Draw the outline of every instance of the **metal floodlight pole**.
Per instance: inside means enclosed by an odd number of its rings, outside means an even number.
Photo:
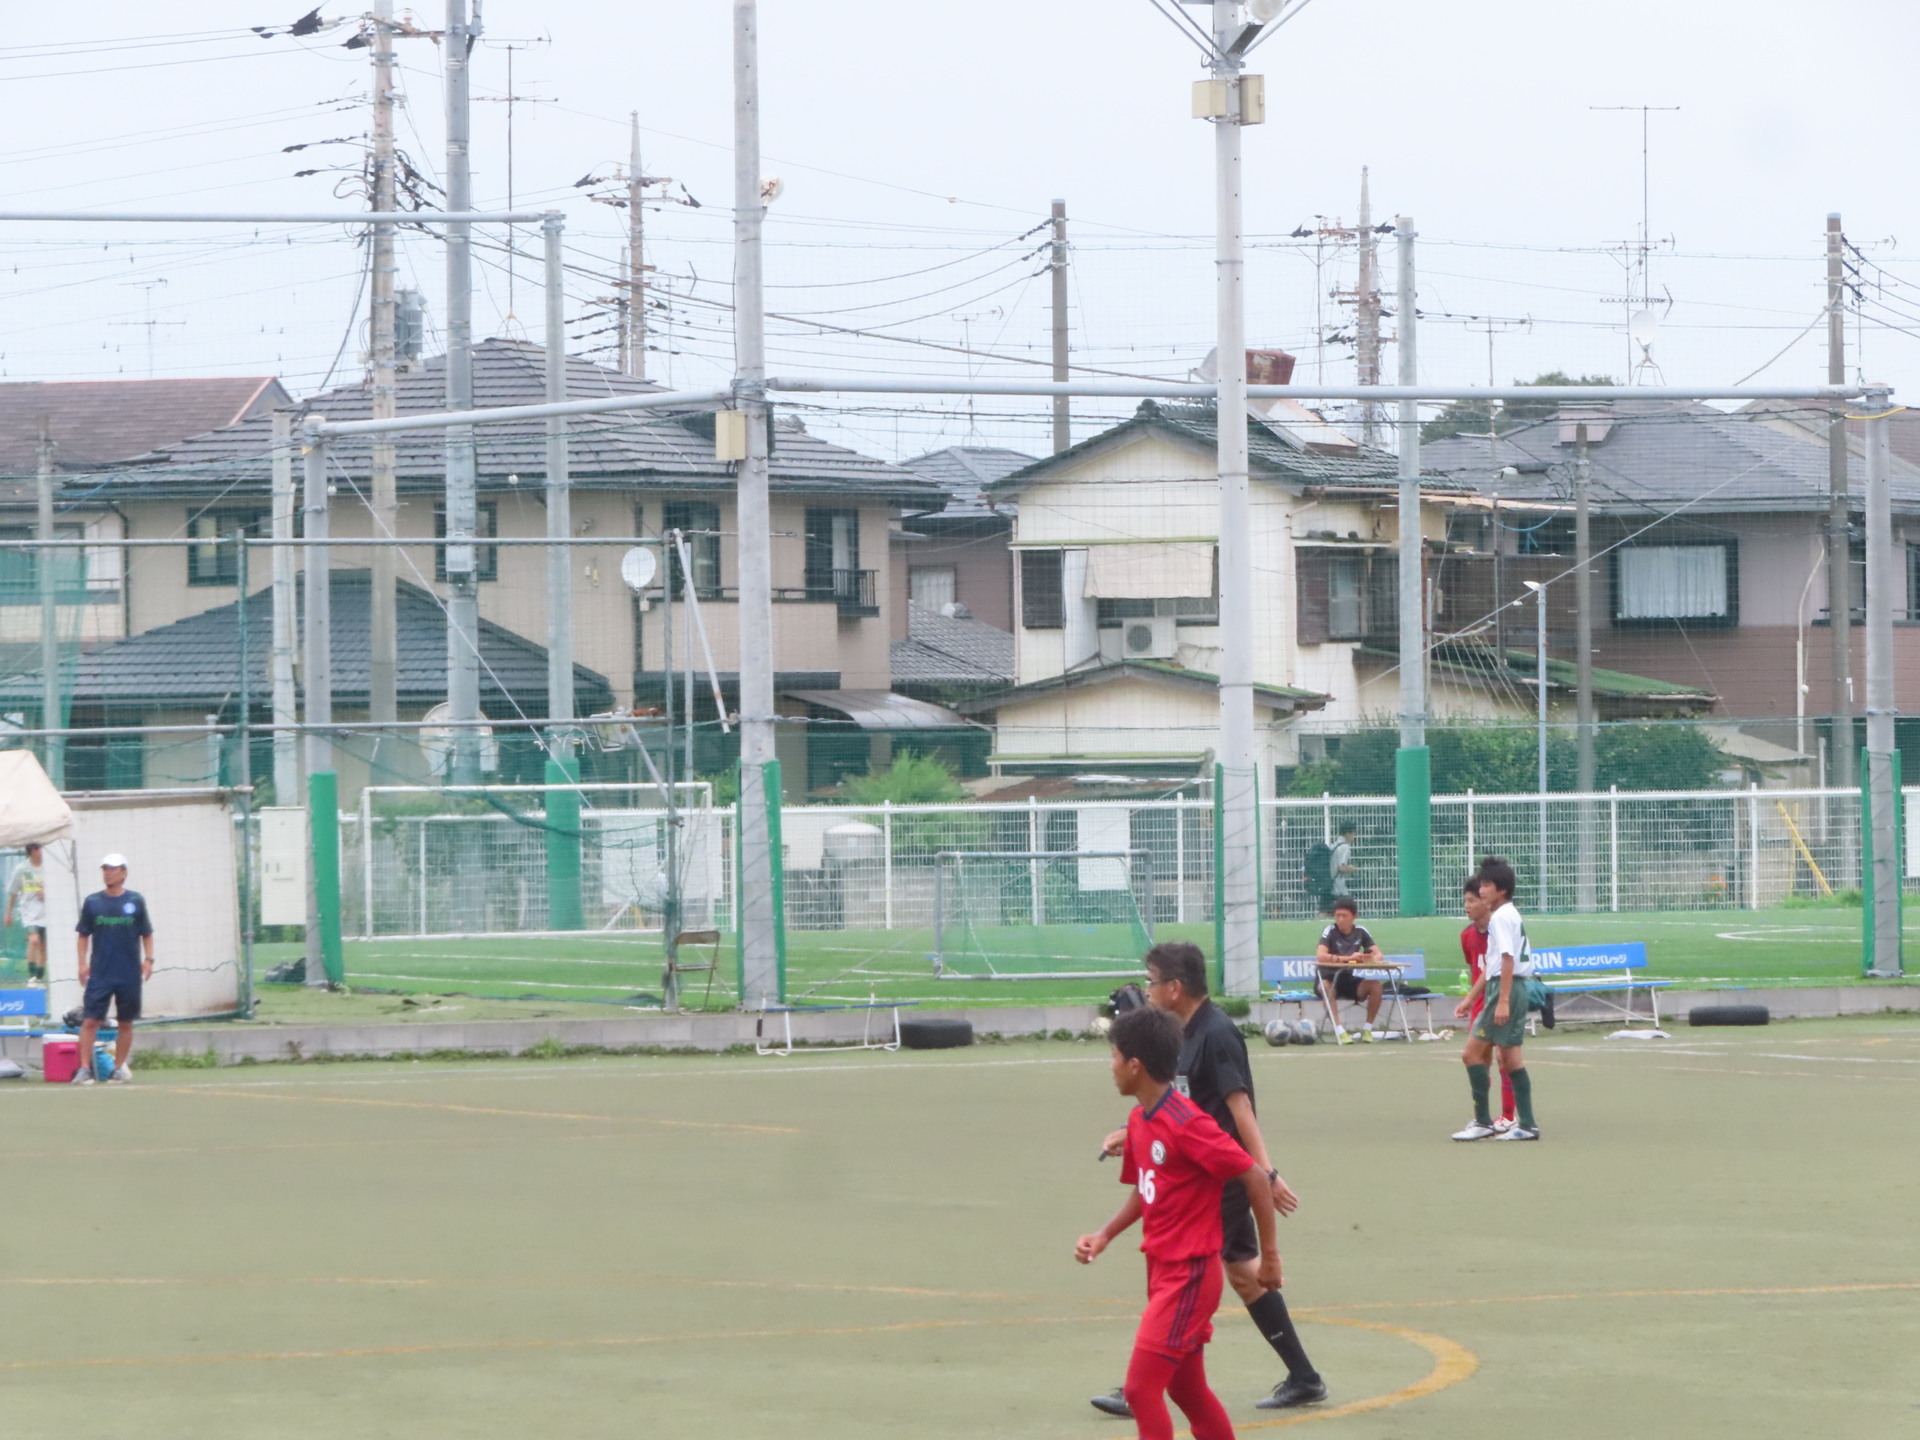
[[[301,797],[301,771],[294,728],[298,718],[294,669],[298,627],[296,611],[296,559],[299,552],[287,542],[294,540],[296,501],[293,473],[292,413],[278,410],[271,417],[273,440],[271,459],[271,534],[275,544],[271,554],[272,627],[269,677],[272,709],[275,805],[297,805]]]
[[[448,714],[457,721],[479,717],[478,616],[476,454],[472,427],[456,424],[445,431],[444,566],[448,588]],[[444,40],[447,202],[451,211],[464,212],[471,207],[469,59],[478,37],[478,25],[469,23],[467,0],[449,0]],[[449,225],[445,240],[447,331],[446,394],[448,409],[456,413],[473,409],[471,231],[466,224]],[[480,745],[475,731],[458,731],[453,746],[453,778],[464,784],[478,781]]]
[[[776,849],[778,796],[770,782],[778,777],[774,724],[771,561],[762,253],[764,210],[761,194],[756,0],[734,0],[734,185],[736,405],[745,412],[745,458],[738,462],[737,491],[739,578],[739,701],[741,721],[741,775],[739,804],[741,1005],[758,1009],[782,999],[781,916],[776,909],[783,859]]]
[[[1575,635],[1577,678],[1576,711],[1577,746],[1575,787],[1584,797],[1596,790],[1596,733],[1593,688],[1593,599],[1590,506],[1590,465],[1587,426],[1576,425],[1577,452],[1574,470],[1575,510]],[[1585,912],[1596,907],[1596,858],[1593,847],[1596,816],[1592,800],[1584,798],[1578,802],[1578,831],[1576,909]]]
[[[565,544],[555,544],[547,552],[548,719],[567,722],[574,718],[575,704],[571,635],[572,559]],[[544,220],[546,396],[549,405],[564,403],[566,392],[566,358],[564,320],[563,222],[557,215]],[[546,420],[546,531],[550,540],[564,541],[572,537],[566,418],[555,413]],[[570,757],[572,743],[556,731],[549,742],[551,758],[564,761]]]
[[[54,566],[62,553],[50,547],[55,538],[55,509],[54,444],[43,420],[38,444],[36,537],[44,544],[34,559],[39,602],[39,631],[43,728],[63,728],[70,717],[62,699],[62,671],[58,625],[58,577]],[[65,788],[65,738],[50,735],[43,748],[47,776],[56,788]]]
[[[1537,767],[1538,811],[1538,883],[1535,903],[1545,908],[1548,850],[1547,801],[1549,774],[1548,761],[1547,586],[1545,582],[1524,582],[1534,591],[1536,606]]]
[[[1242,64],[1231,44],[1241,29],[1238,0],[1213,0],[1211,73],[1224,92],[1225,113],[1214,117],[1216,232],[1216,406],[1219,574],[1222,644],[1219,671],[1222,872],[1217,883],[1221,917],[1221,974],[1227,994],[1250,995],[1258,989],[1260,952],[1260,889],[1258,867],[1258,778],[1253,681],[1252,524],[1249,470],[1242,197]]]
[[[1865,506],[1867,563],[1866,644],[1866,699],[1868,822],[1871,847],[1871,904],[1872,976],[1897,977],[1902,973],[1901,894],[1902,872],[1897,811],[1899,800],[1895,720],[1893,617],[1899,598],[1894,557],[1891,505],[1890,392],[1877,388],[1867,393]]]
[[[1418,402],[1406,398],[1398,402],[1398,621],[1400,748],[1396,756],[1395,817],[1399,910],[1402,915],[1427,915],[1434,909],[1431,845],[1431,758],[1426,731],[1428,707],[1426,623],[1425,547],[1420,498],[1420,431]],[[1415,243],[1416,231],[1411,216],[1397,216],[1399,377],[1402,388],[1418,385]]]

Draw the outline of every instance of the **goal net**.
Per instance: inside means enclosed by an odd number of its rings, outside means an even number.
[[[1141,958],[1152,942],[1153,872],[1146,850],[1103,852],[941,852],[936,856],[934,972],[947,978],[984,980],[1122,978],[1141,971]]]

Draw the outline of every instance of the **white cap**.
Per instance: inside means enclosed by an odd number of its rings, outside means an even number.
[[[101,868],[115,867],[120,868],[127,868],[128,863],[125,857],[119,853],[115,852],[104,856],[100,862]]]

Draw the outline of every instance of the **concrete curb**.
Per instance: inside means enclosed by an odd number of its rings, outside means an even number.
[[[219,1065],[297,1061],[340,1056],[402,1058],[449,1050],[506,1057],[548,1044],[616,1050],[657,1050],[716,1053],[755,1044],[758,1016],[739,1013],[633,1016],[603,1020],[564,1019],[333,1025],[208,1024],[142,1027],[136,1052],[215,1056]],[[1663,1022],[1684,1026],[1687,1008],[1697,1002],[1736,998],[1742,1003],[1765,1004],[1778,1019],[1828,1018],[1894,1012],[1920,1012],[1920,982],[1827,987],[1666,991],[1661,996]],[[904,1011],[903,1015],[968,1019],[978,1035],[1014,1038],[1085,1032],[1099,1011],[1089,1005]],[[793,1038],[810,1047],[858,1042],[869,1019],[865,1011],[829,1011],[793,1016]],[[0,1056],[38,1063],[37,1046],[18,1036],[0,1038]],[[1298,1013],[1295,1007],[1263,1002],[1253,1006],[1248,1020],[1259,1024]],[[1458,1027],[1445,996],[1434,1003],[1434,1024]],[[768,1017],[764,1028],[770,1041],[786,1033],[775,1017]],[[1563,1002],[1561,1013],[1571,1024],[1600,1016],[1584,1017]],[[875,1028],[885,1027],[886,1011],[874,1015]],[[1414,1006],[1413,1018],[1418,1025],[1423,1007]]]

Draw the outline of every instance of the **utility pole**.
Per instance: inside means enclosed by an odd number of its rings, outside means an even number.
[[[65,727],[69,715],[62,699],[63,678],[59,645],[57,571],[61,553],[51,545],[56,538],[54,515],[54,447],[47,418],[42,418],[37,449],[37,538],[44,543],[35,566],[40,607],[40,640],[42,679],[42,728],[49,731]],[[49,733],[43,747],[46,773],[57,790],[65,788],[64,762],[65,738]]]
[[[1420,431],[1417,401],[1403,400],[1398,405],[1398,618],[1400,746],[1396,759],[1396,844],[1400,914],[1429,915],[1434,909],[1431,855],[1431,758],[1425,728],[1428,708],[1425,607],[1424,547],[1420,494]],[[1399,384],[1410,387],[1418,384],[1415,245],[1416,231],[1412,217],[1397,216]]]
[[[306,545],[303,583],[305,634],[304,695],[305,745],[311,843],[308,888],[308,920],[305,937],[305,984],[326,987],[339,964],[338,859],[338,807],[332,726],[332,673],[329,534],[328,443],[314,431],[324,418],[308,415],[304,440],[303,508]]]
[[[293,478],[292,413],[282,410],[272,414],[271,487],[271,533],[275,544],[271,554],[272,620],[270,663],[275,805],[296,806],[302,797],[295,727],[297,718],[294,659],[297,629],[295,587],[296,553],[290,542],[294,539],[296,502]]]
[[[1219,563],[1222,641],[1219,684],[1220,738],[1215,777],[1219,864],[1216,935],[1223,988],[1230,995],[1257,994],[1260,962],[1259,781],[1253,689],[1252,521],[1249,477],[1242,198],[1242,125],[1246,122],[1242,59],[1234,44],[1241,27],[1238,0],[1213,0],[1211,71],[1225,112],[1209,116],[1214,128],[1216,181],[1217,480],[1219,491]]]
[[[638,379],[646,379],[646,297],[644,249],[644,203],[647,180],[642,165],[637,111],[630,113],[630,152],[627,177],[628,229],[626,299],[621,340],[624,372]]]
[[[1357,382],[1363,386],[1377,386],[1381,382],[1380,301],[1377,274],[1377,243],[1371,222],[1368,169],[1363,167],[1358,224],[1358,273],[1356,285],[1356,338]],[[1375,442],[1376,413],[1372,402],[1363,402],[1362,421],[1362,439],[1368,446]]]
[[[1879,386],[1866,392],[1866,479],[1865,508],[1867,563],[1866,631],[1867,841],[1872,864],[1864,879],[1869,889],[1868,936],[1869,976],[1894,979],[1902,975],[1902,867],[1899,842],[1900,758],[1896,748],[1893,631],[1893,613],[1900,600],[1894,557],[1890,491],[1891,453],[1890,416],[1893,409],[1888,390]]]
[[[1574,474],[1575,512],[1575,636],[1577,679],[1576,708],[1577,768],[1576,788],[1584,797],[1595,790],[1597,783],[1595,746],[1596,738],[1593,693],[1593,617],[1590,520],[1590,467],[1587,425],[1576,425],[1577,450]],[[1593,801],[1583,798],[1578,803],[1578,839],[1576,873],[1576,908],[1585,913],[1596,906]]]
[[[547,546],[547,577],[548,719],[566,723],[576,717],[571,639],[572,557],[565,542],[571,537],[570,500],[566,420],[562,415],[547,418],[545,502],[548,539],[562,542]],[[545,275],[545,400],[551,404],[566,400],[566,352],[565,348],[563,222],[557,213],[543,220]],[[572,740],[557,727],[549,731],[550,759],[563,762],[571,758]]]
[[[395,226],[385,221],[373,226],[370,274],[371,418],[390,419],[397,413]],[[370,47],[373,70],[373,210],[378,215],[396,211],[394,36],[392,0],[375,0],[371,24]],[[369,720],[389,722],[397,720],[396,553],[391,547],[375,546],[370,557]],[[397,535],[398,510],[394,443],[387,433],[372,436],[371,477],[373,536],[381,538]]]
[[[448,586],[448,714],[454,728],[452,780],[457,784],[478,784],[480,776],[478,625],[476,459],[473,426],[450,426],[445,434],[445,570]],[[471,212],[469,59],[480,32],[478,23],[469,24],[467,0],[449,0],[445,33],[447,164],[447,207],[455,213]],[[473,410],[471,224],[457,221],[446,226],[447,328],[446,398],[449,411]]]
[[[1051,208],[1052,243],[1050,255],[1052,324],[1052,379],[1064,383],[1069,377],[1068,278],[1068,255],[1066,239],[1066,207],[1064,199],[1054,199]],[[1053,397],[1053,449],[1056,454],[1071,448],[1070,400],[1065,394]]]
[[[1827,530],[1828,610],[1830,629],[1830,700],[1833,783],[1840,788],[1852,788],[1856,778],[1851,661],[1852,570],[1845,402],[1835,402],[1828,434],[1829,505]],[[1828,309],[1828,384],[1845,384],[1845,328],[1843,238],[1840,214],[1830,213],[1826,225]]]
[[[744,413],[745,449],[737,471],[740,588],[738,606],[741,755],[738,886],[740,897],[741,1007],[758,1010],[782,1000],[784,992],[784,918],[780,910],[784,863],[779,834],[780,770],[775,744],[773,676],[771,564],[762,241],[764,215],[761,181],[756,0],[734,0],[734,185],[736,404]]]

